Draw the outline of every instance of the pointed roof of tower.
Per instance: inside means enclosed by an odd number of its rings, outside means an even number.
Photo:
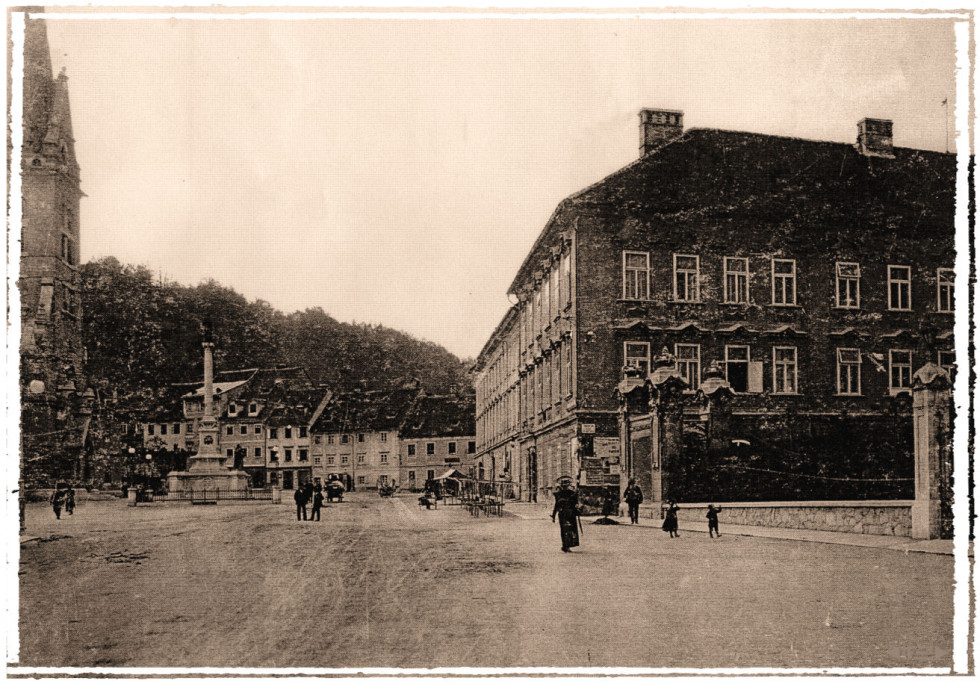
[[[39,165],[33,160],[39,157],[77,178],[78,168],[75,153],[67,83],[68,79],[63,68],[57,78],[52,78],[52,69],[45,20],[36,17],[42,14],[42,9],[29,10],[25,26],[24,63],[24,106],[23,115],[24,143],[23,152],[25,165],[29,157],[32,165]]]

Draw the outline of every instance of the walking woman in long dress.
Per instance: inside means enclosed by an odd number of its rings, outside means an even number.
[[[571,486],[571,478],[563,477],[558,479],[558,488],[554,495],[555,501],[552,517],[553,522],[557,521],[560,527],[562,546],[562,552],[570,552],[571,548],[579,546],[578,513],[578,495]]]

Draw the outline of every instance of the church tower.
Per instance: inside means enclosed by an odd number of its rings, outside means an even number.
[[[80,466],[91,403],[85,380],[79,262],[79,213],[81,196],[79,169],[75,156],[66,74],[53,78],[45,21],[26,15],[22,171],[22,244],[19,285],[21,300],[21,373],[23,474],[27,482],[85,476]]]

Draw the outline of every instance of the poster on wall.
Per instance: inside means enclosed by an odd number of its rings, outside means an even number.
[[[621,451],[620,446],[620,442],[618,437],[596,437],[594,440],[594,449],[595,457],[610,465],[619,464]]]

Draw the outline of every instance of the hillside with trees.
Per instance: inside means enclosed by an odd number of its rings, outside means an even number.
[[[339,322],[318,307],[285,315],[260,299],[250,302],[234,290],[212,280],[193,286],[159,282],[147,267],[121,264],[116,258],[108,257],[82,265],[84,331],[89,379],[102,396],[148,396],[148,392],[171,383],[197,380],[203,375],[199,325],[207,318],[213,322],[216,340],[215,370],[273,366],[279,364],[304,366],[316,383],[325,383],[338,390],[393,387],[415,379],[431,394],[471,388],[467,365],[443,347],[379,325]]]

